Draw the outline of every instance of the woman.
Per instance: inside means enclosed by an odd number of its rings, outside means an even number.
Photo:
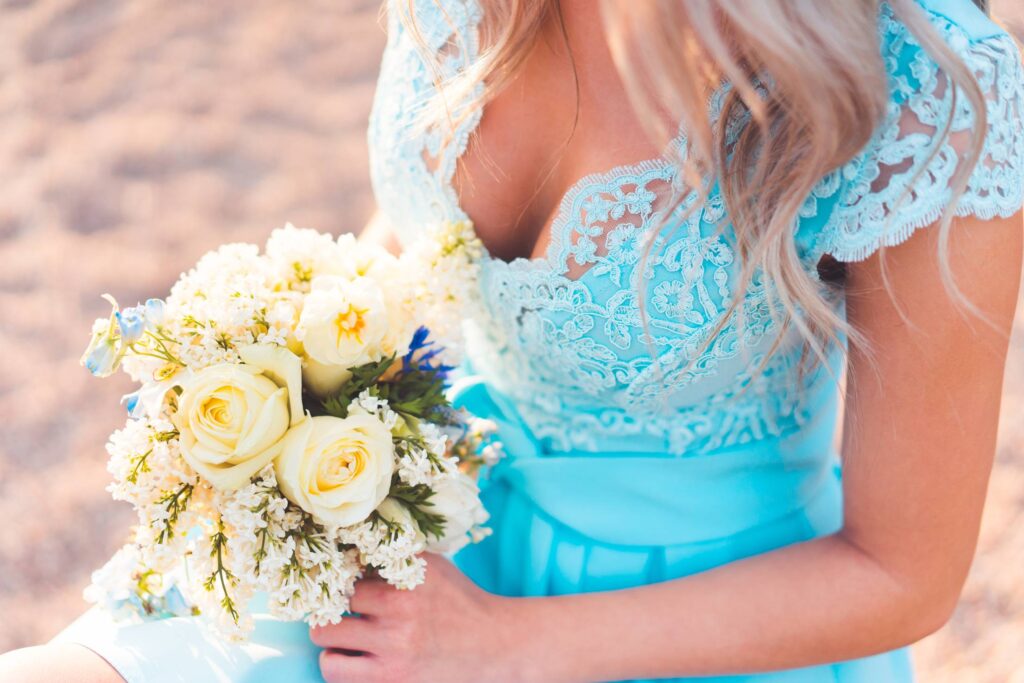
[[[395,245],[435,219],[471,219],[489,251],[468,344],[471,369],[456,390],[459,403],[498,422],[508,456],[483,482],[494,536],[448,560],[433,559],[426,585],[408,594],[364,581],[353,607],[365,617],[314,631],[264,618],[248,647],[217,644],[186,618],[117,629],[90,613],[49,646],[7,656],[5,680],[184,681],[538,681],[681,680],[899,682],[913,679],[905,646],[938,629],[951,615],[973,554],[993,454],[1003,369],[1021,265],[1024,79],[1015,44],[970,0],[800,0],[623,2],[479,0],[390,2],[387,43],[370,130],[373,182],[382,214],[365,235]],[[834,449],[840,362],[846,358],[841,476]],[[680,133],[660,149],[659,133]]]

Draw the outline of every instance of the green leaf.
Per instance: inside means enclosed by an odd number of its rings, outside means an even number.
[[[445,517],[424,508],[431,508],[434,504],[429,500],[436,494],[429,486],[423,485],[412,486],[402,483],[393,484],[392,489],[389,495],[400,503],[407,509],[422,533],[439,539],[443,538],[446,521]]]
[[[347,417],[348,407],[354,399],[366,389],[373,389],[380,384],[379,380],[395,361],[397,357],[393,354],[378,361],[362,365],[351,370],[352,375],[336,393],[323,400],[321,404],[325,414],[342,418]]]

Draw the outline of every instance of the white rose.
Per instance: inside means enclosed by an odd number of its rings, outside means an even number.
[[[272,345],[251,345],[238,350],[244,364],[227,363],[211,366],[196,373],[183,383],[177,410],[171,418],[179,432],[182,455],[193,468],[217,489],[232,490],[242,487],[257,472],[277,457],[283,446],[283,438],[291,425],[303,418],[301,394],[301,360],[287,349]]]
[[[380,359],[384,356],[384,343],[391,323],[382,290],[369,279],[361,278],[351,281],[334,277],[314,279],[312,292],[306,297],[296,330],[296,337],[301,341],[308,360],[306,366],[306,381],[312,390],[322,395],[337,389],[348,377],[349,369]]]
[[[286,437],[283,449],[274,462],[278,484],[287,498],[327,526],[348,526],[364,521],[386,497],[390,489],[395,457],[391,431],[374,415],[356,413],[344,418],[325,416],[311,417],[295,427]]]
[[[442,478],[433,485],[434,495],[429,498],[430,505],[425,507],[425,511],[444,516],[444,536],[440,539],[431,538],[427,550],[438,553],[448,553],[455,552],[467,544],[470,539],[469,533],[473,528],[486,522],[489,517],[479,498],[479,488],[473,479],[457,470],[450,475]]]
[[[411,533],[414,540],[414,545],[421,545],[426,543],[426,538],[413,518],[407,507],[401,503],[392,498],[386,498],[378,507],[376,511],[383,518],[389,522],[401,526]]]

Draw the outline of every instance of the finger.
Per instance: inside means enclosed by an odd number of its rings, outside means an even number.
[[[354,594],[350,601],[350,611],[373,618],[385,614],[389,603],[394,599],[395,589],[381,579],[363,579],[356,583]]]
[[[435,568],[439,571],[444,570],[445,567],[454,569],[454,565],[448,556],[442,553],[427,550],[423,555],[423,557],[427,563],[428,572],[431,568]]]
[[[320,670],[327,683],[370,683],[377,680],[377,663],[374,657],[370,655],[360,655],[354,656],[331,650],[323,650],[319,657]]]
[[[337,624],[314,627],[310,628],[310,637],[313,643],[322,648],[339,649],[344,649],[365,652],[376,653],[383,640],[380,627],[369,619],[352,616],[346,616]]]

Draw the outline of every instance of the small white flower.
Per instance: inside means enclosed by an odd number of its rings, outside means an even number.
[[[490,466],[497,464],[505,455],[502,447],[500,443],[489,443],[483,447],[480,454],[484,464]]]
[[[353,234],[347,233],[339,236],[337,241],[342,255],[342,262],[344,266],[344,275],[350,279],[369,277],[379,282],[385,282],[397,278],[398,259],[379,245],[367,242],[359,242]]]
[[[329,275],[347,275],[346,253],[330,235],[309,229],[298,229],[289,222],[285,227],[272,232],[266,244],[265,252],[271,268],[275,274],[293,288],[308,291],[310,284],[315,277]]]

